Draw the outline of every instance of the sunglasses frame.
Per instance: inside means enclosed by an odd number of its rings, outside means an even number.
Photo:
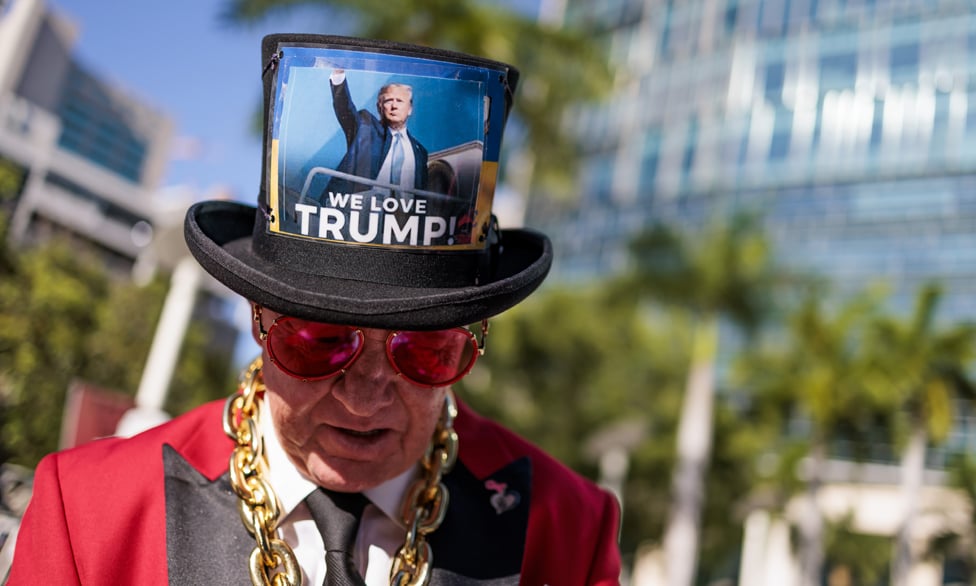
[[[283,315],[278,315],[267,330],[264,330],[262,305],[252,304],[252,318],[258,325],[258,334],[266,349],[270,360],[279,370],[292,377],[305,382],[323,380],[343,375],[355,362],[362,352],[366,339],[362,328],[340,324],[328,324],[353,328],[360,341],[360,345],[352,356],[343,366],[335,372],[320,376],[309,377],[293,372],[276,358],[269,342],[269,334],[281,319],[291,319],[316,323],[326,323]],[[481,336],[480,340],[469,329],[461,327],[449,328],[445,330],[458,330],[465,334],[475,350],[467,366],[457,375],[446,382],[435,384],[418,381],[403,372],[394,357],[391,348],[393,340],[400,334],[409,332],[413,330],[392,330],[384,343],[387,359],[396,375],[418,386],[428,388],[437,388],[451,385],[465,377],[471,370],[479,357],[484,355],[486,350],[486,342],[489,330],[488,318],[481,320]]]

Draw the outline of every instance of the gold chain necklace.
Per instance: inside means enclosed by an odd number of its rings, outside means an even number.
[[[280,503],[266,477],[268,465],[258,421],[260,395],[265,389],[261,373],[262,359],[259,355],[245,371],[238,390],[227,399],[224,409],[223,431],[237,443],[230,457],[229,473],[231,486],[239,498],[239,512],[244,525],[257,542],[249,558],[249,572],[254,586],[299,586],[302,581],[300,566],[291,547],[276,535],[280,514]],[[429,583],[432,552],[426,537],[440,526],[445,516],[450,496],[441,479],[454,465],[458,451],[458,436],[452,426],[458,411],[453,394],[449,389],[445,396],[444,410],[421,462],[426,474],[412,484],[404,499],[402,517],[407,529],[405,541],[395,555],[391,570],[391,584],[398,586],[424,586]]]

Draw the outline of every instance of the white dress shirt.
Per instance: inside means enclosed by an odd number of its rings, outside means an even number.
[[[326,570],[324,543],[303,499],[318,488],[313,482],[301,475],[289,459],[278,440],[271,417],[271,409],[267,401],[262,401],[260,419],[269,468],[269,480],[280,501],[282,520],[279,524],[280,535],[293,549],[303,572],[305,584],[323,584]],[[399,513],[403,497],[410,484],[419,474],[416,466],[399,476],[363,493],[369,500],[359,527],[353,557],[368,586],[389,585],[393,556],[405,540],[406,530],[399,520]]]

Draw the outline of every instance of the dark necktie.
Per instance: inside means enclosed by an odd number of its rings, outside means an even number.
[[[327,571],[325,585],[330,586],[366,586],[354,564],[352,554],[359,522],[364,508],[369,500],[360,493],[340,493],[319,488],[306,498],[306,503],[325,544]]]

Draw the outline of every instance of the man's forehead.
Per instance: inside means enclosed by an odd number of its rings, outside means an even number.
[[[412,89],[406,86],[392,86],[385,89],[385,90],[380,96],[381,99],[393,99],[396,95],[408,97],[412,95]]]
[[[361,330],[367,339],[372,339],[385,340],[392,333],[399,330],[379,328],[373,328],[350,324],[342,324]],[[254,312],[260,312],[260,315],[272,322],[279,318],[286,317],[292,320],[307,321],[313,321],[286,315],[256,304],[252,304]],[[328,322],[313,322],[316,323],[330,323]]]

